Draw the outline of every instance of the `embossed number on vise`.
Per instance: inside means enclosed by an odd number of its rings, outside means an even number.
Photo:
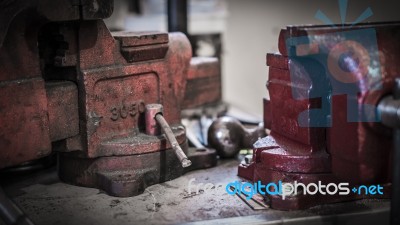
[[[138,101],[140,102],[135,102],[127,104],[122,104],[115,106],[111,107],[110,111],[111,113],[111,117],[110,115],[111,120],[116,121],[121,118],[121,119],[125,119],[129,116],[130,117],[134,117],[139,113],[144,113],[145,109],[145,105],[143,101]]]

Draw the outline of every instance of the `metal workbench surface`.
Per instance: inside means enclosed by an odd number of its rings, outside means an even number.
[[[200,183],[225,184],[238,180],[237,173],[238,160],[224,160],[219,162],[218,167],[190,172],[174,180],[148,187],[143,194],[134,197],[120,198],[109,196],[96,189],[73,186],[60,182],[57,176],[56,168],[51,168],[23,179],[13,179],[7,182],[1,181],[6,192],[32,220],[36,224],[108,224],[180,224],[184,223],[207,224],[346,224],[389,224],[389,214],[390,202],[386,200],[365,200],[317,206],[307,210],[291,211],[281,211],[270,209],[254,211],[239,198],[226,193],[225,188],[220,188],[189,194],[187,190],[189,181],[194,177],[193,186]]]

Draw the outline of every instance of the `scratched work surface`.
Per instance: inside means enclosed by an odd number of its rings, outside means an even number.
[[[54,168],[20,182],[13,181],[11,185],[4,185],[5,190],[36,224],[124,224],[172,224],[194,222],[201,224],[260,224],[264,223],[273,224],[280,224],[284,222],[290,224],[334,224],[343,222],[349,224],[365,224],[365,222],[383,224],[388,223],[389,208],[390,204],[388,201],[376,200],[367,200],[320,206],[307,210],[287,212],[269,209],[260,211],[254,211],[237,197],[228,195],[224,189],[211,190],[194,195],[189,195],[187,191],[188,181],[195,177],[194,184],[205,183],[227,183],[240,179],[236,176],[238,162],[234,160],[220,161],[217,167],[209,169],[190,172],[179,178],[165,183],[151,186],[142,194],[134,197],[124,198],[111,197],[96,189],[86,188],[69,185],[59,181]]]

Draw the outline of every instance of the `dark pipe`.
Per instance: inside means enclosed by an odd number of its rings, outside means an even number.
[[[380,101],[378,105],[378,111],[380,114],[381,121],[385,126],[393,128],[393,148],[392,171],[391,210],[390,216],[391,224],[396,225],[400,224],[400,112],[400,79],[396,79],[394,88],[393,95],[387,96]]]
[[[169,32],[173,32],[177,31],[182,32],[185,34],[188,34],[187,29],[187,0],[168,0],[167,3],[168,23],[168,30]]]
[[[398,127],[394,129],[394,147],[393,160],[392,183],[392,190],[391,195],[392,193],[391,210],[391,224],[400,224],[400,128]],[[396,79],[395,82],[393,97],[396,101],[400,99],[400,79]]]

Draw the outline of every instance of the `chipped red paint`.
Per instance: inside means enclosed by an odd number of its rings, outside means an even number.
[[[291,80],[290,70],[296,70],[298,76],[306,78],[310,76],[297,64],[287,57],[286,40],[291,37],[321,34],[327,34],[333,38],[336,31],[351,30],[347,27],[341,28],[334,28],[323,26],[292,26],[281,31],[279,38],[279,46],[280,54],[267,54],[267,63],[269,69],[268,88],[270,100],[264,100],[264,120],[266,127],[271,129],[271,135],[254,144],[253,162],[248,165],[243,164],[239,166],[238,175],[252,181],[260,180],[264,183],[281,181],[286,182],[297,182],[307,183],[320,181],[325,184],[332,182],[348,182],[353,185],[366,184],[380,184],[385,185],[385,195],[377,197],[390,198],[391,166],[392,143],[390,131],[379,123],[353,122],[348,122],[346,113],[347,105],[347,96],[341,95],[332,95],[332,126],[327,128],[305,127],[298,126],[298,114],[308,109],[321,107],[319,99],[309,97],[302,100],[294,99],[292,92],[293,85],[304,88],[309,94],[313,87],[305,78],[295,85]],[[397,63],[400,58],[400,46],[398,42],[400,35],[398,23],[380,23],[374,24],[357,25],[350,29],[375,28],[382,73],[382,86],[380,90],[362,93],[357,96],[359,102],[377,105],[380,99],[391,92],[394,79],[400,76],[400,68]],[[302,209],[311,207],[316,205],[362,198],[368,198],[372,196],[362,196],[351,194],[347,196],[330,196],[324,195],[309,196],[299,195],[283,200],[278,196],[269,196],[272,208],[287,210]]]
[[[66,0],[61,0],[55,5],[49,0],[40,0],[36,2],[9,1],[7,7],[0,7],[0,12],[7,9],[11,18],[0,22],[0,78],[0,169],[44,157],[54,151],[59,152],[59,171],[60,179],[72,184],[100,188],[115,196],[129,196],[141,193],[146,186],[165,181],[180,176],[183,172],[181,164],[174,153],[169,143],[161,133],[146,133],[146,126],[150,126],[145,119],[146,105],[155,103],[163,105],[163,115],[170,126],[179,144],[185,152],[188,148],[185,129],[180,123],[182,108],[190,106],[185,99],[190,99],[192,105],[201,106],[209,102],[220,100],[220,79],[216,89],[211,89],[204,83],[198,91],[187,89],[188,76],[191,80],[197,78],[220,77],[219,64],[216,59],[193,59],[191,47],[188,39],[183,33],[139,32],[117,32],[112,34],[101,19],[111,16],[114,1],[98,1],[92,5],[90,0],[83,5]],[[192,169],[215,165],[215,152],[210,152],[211,162],[206,162],[207,157],[194,154],[199,160]],[[90,8],[96,3],[99,8]],[[210,94],[213,98],[203,97]]]

